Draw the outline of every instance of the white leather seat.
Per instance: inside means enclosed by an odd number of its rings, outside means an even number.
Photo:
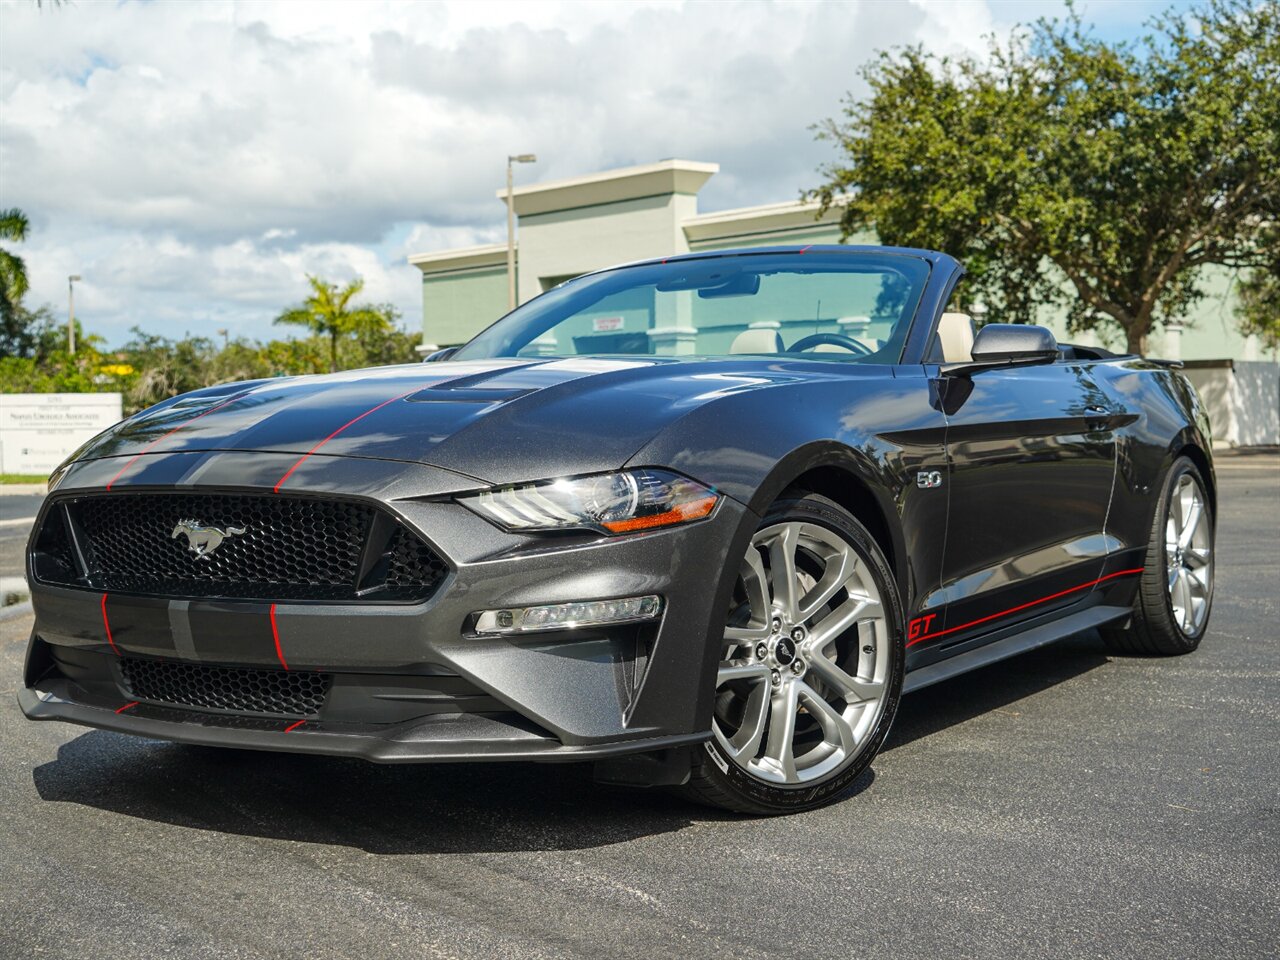
[[[781,353],[784,348],[784,342],[777,329],[748,329],[737,335],[730,345],[730,354],[772,354]]]
[[[938,326],[937,335],[942,355],[942,363],[966,362],[971,360],[975,336],[972,318],[968,314],[956,312],[942,313]]]

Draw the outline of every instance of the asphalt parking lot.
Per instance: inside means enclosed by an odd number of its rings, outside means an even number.
[[[931,957],[1259,958],[1280,954],[1280,461],[1280,457],[1223,457],[1216,603],[1208,639],[1192,657],[1164,660],[1110,657],[1094,635],[1086,635],[907,697],[888,746],[854,796],[824,810],[783,819],[755,820],[717,814],[660,794],[596,788],[583,768],[550,766],[379,767],[358,762],[186,747],[21,718],[14,699],[30,617],[0,622],[0,955],[7,957],[293,958],[298,957]]]

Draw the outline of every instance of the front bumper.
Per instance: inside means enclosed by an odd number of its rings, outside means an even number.
[[[36,620],[20,703],[28,718],[61,720],[148,737],[245,748],[356,756],[379,762],[487,760],[586,760],[688,745],[708,739],[720,626],[717,595],[726,561],[746,520],[746,507],[726,498],[704,522],[622,538],[518,536],[504,533],[443,496],[475,483],[434,467],[332,457],[307,492],[367,499],[386,506],[423,535],[454,567],[449,579],[429,601],[419,604],[336,604],[152,598],[31,584]],[[121,657],[279,671],[284,651],[290,671],[320,671],[333,678],[332,692],[317,714],[305,717],[246,715],[150,701],[134,695],[120,679]],[[468,636],[468,620],[477,610],[653,594],[664,597],[663,618],[648,624],[508,637]],[[139,473],[148,479],[147,490],[175,489],[162,481],[199,473],[202,488],[262,493],[262,487],[243,478],[281,475],[273,454],[185,454],[158,456]],[[57,497],[101,492],[110,463],[77,464],[56,492]],[[112,495],[127,496],[130,489],[117,484]]]

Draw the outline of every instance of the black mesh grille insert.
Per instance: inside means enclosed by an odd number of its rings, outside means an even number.
[[[213,710],[297,717],[314,717],[319,713],[332,681],[330,675],[310,672],[255,669],[129,658],[119,661],[125,690],[136,699]]]
[[[113,592],[172,597],[280,600],[402,602],[423,600],[432,595],[448,571],[445,562],[413,532],[380,510],[362,503],[304,497],[190,493],[119,494],[69,498],[48,511],[40,542],[48,542],[49,561],[35,564],[38,580]],[[86,570],[72,569],[64,512],[82,550]]]

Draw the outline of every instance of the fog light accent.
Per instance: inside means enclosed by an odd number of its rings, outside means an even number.
[[[657,594],[638,597],[607,600],[596,600],[482,611],[476,614],[475,633],[480,634],[510,634],[571,629],[645,621],[657,618],[662,611],[662,599]]]

